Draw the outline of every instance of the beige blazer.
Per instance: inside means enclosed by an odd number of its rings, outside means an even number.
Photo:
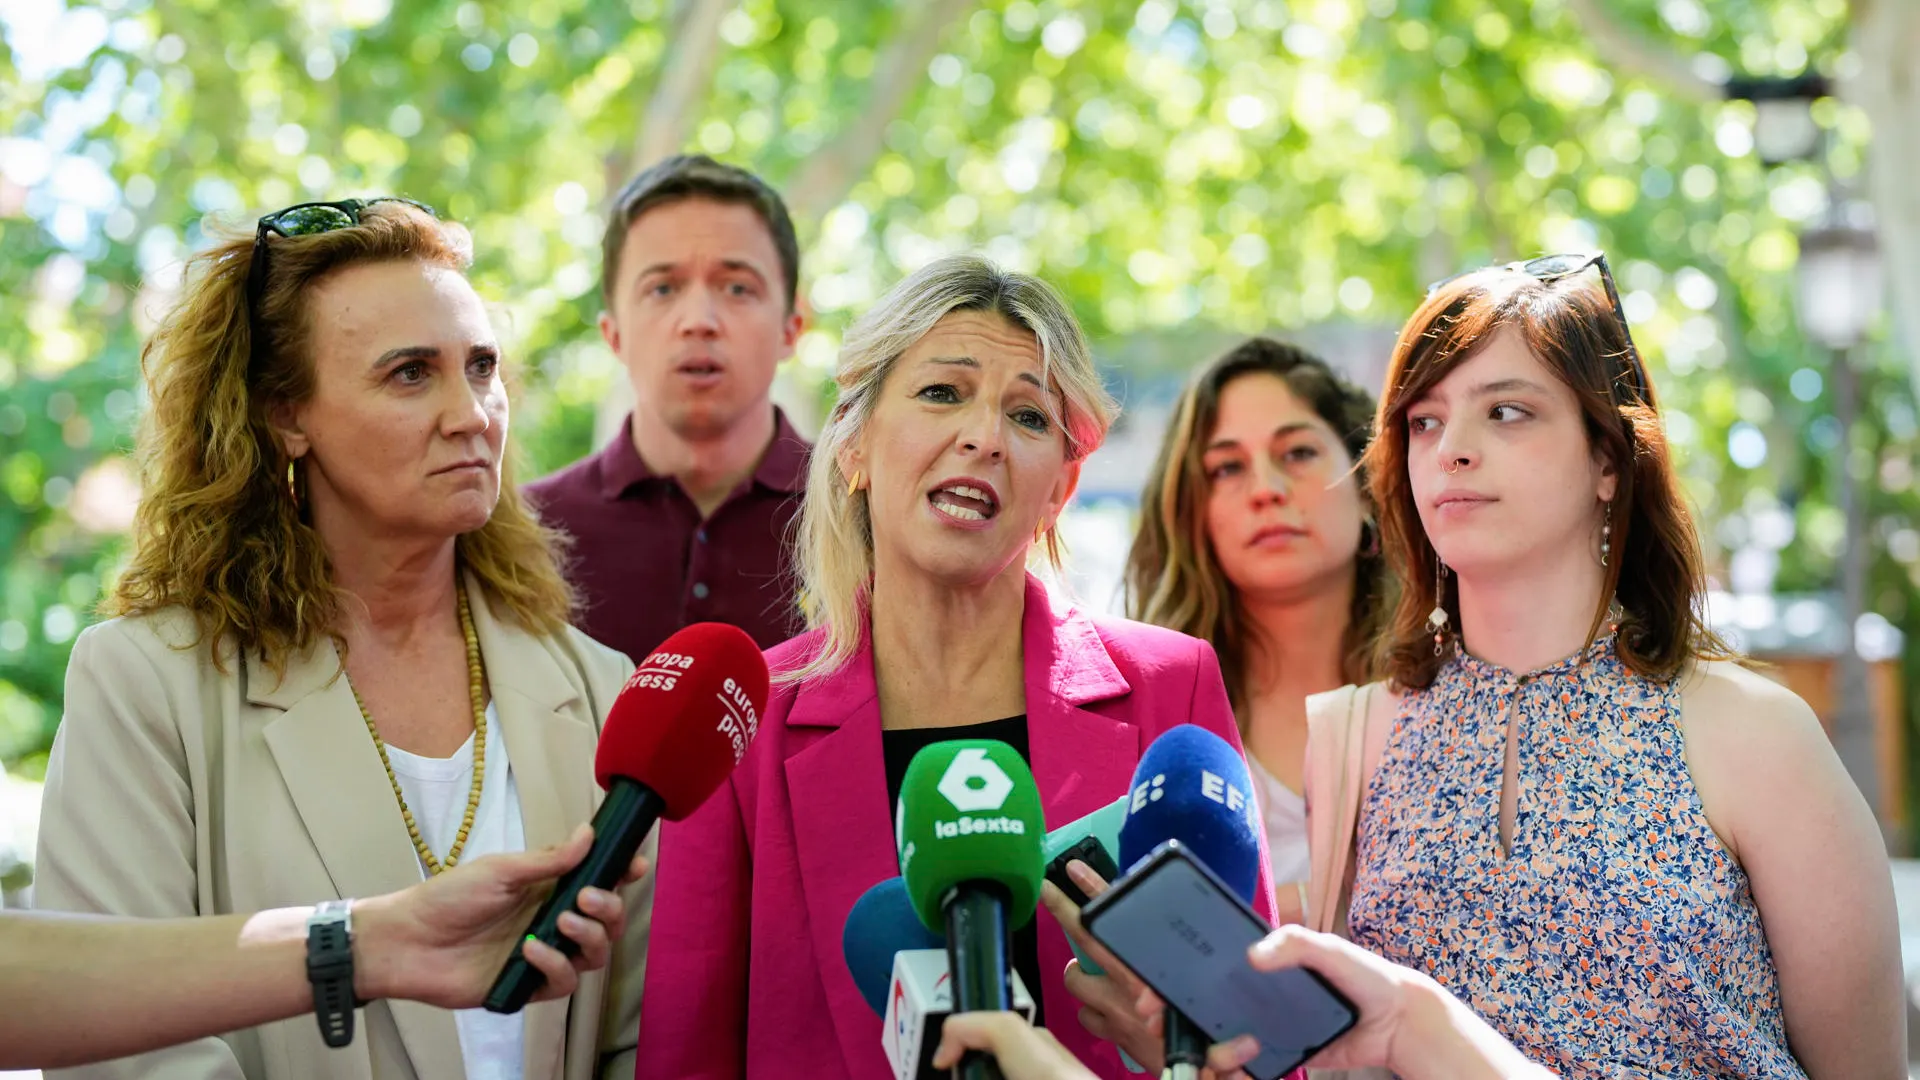
[[[217,670],[208,643],[195,644],[192,617],[179,609],[92,626],[77,640],[68,669],[64,719],[49,760],[39,838],[36,904],[45,909],[154,917],[230,913],[387,893],[420,881],[423,874],[390,785],[330,641],[322,641],[278,678],[256,655]],[[599,727],[632,664],[575,630],[540,638],[501,618],[472,580],[465,582],[502,734],[510,749],[529,849],[556,843],[593,814],[601,795],[592,774]],[[48,1073],[49,1080],[153,1077],[177,1080],[456,1080],[465,1074],[452,1012],[414,1003],[382,1000],[360,1010],[354,1044],[331,1051],[311,1014],[104,1065]],[[573,997],[526,1008],[526,1080],[630,1079],[652,901],[651,876],[628,891],[629,928],[608,972],[587,976]],[[99,1023],[139,1023],[136,1016],[101,1017]]]

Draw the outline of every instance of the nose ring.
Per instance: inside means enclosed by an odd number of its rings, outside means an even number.
[[[1457,459],[1452,463],[1452,467],[1443,466],[1443,471],[1449,474],[1455,474],[1459,471],[1460,463]]]

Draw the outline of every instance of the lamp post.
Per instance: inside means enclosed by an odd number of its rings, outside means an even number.
[[[1851,444],[1860,409],[1859,374],[1852,357],[1883,305],[1881,258],[1867,207],[1846,202],[1828,169],[1829,205],[1822,223],[1802,233],[1796,273],[1796,306],[1801,328],[1815,344],[1827,350],[1834,394],[1834,415],[1843,433],[1836,487],[1846,529],[1840,568],[1843,650],[1837,662],[1833,728],[1835,748],[1891,843],[1881,805],[1879,761],[1868,669],[1857,642],[1857,627],[1865,612],[1870,553],[1865,489],[1856,469]],[[1826,133],[1812,113],[1815,101],[1832,93],[1828,80],[1816,72],[1790,77],[1735,77],[1725,82],[1725,97],[1754,103],[1754,149],[1767,167],[1798,160],[1825,161]]]
[[[1837,485],[1846,530],[1841,559],[1843,646],[1836,673],[1838,684],[1833,725],[1836,750],[1885,831],[1886,823],[1881,811],[1879,761],[1868,668],[1856,638],[1858,624],[1865,611],[1870,552],[1865,490],[1854,459],[1852,438],[1859,413],[1859,375],[1852,357],[1882,307],[1883,283],[1879,247],[1863,207],[1835,202],[1823,223],[1802,233],[1796,273],[1796,304],[1801,328],[1815,342],[1829,351],[1834,393],[1834,414],[1843,432]]]
[[[1809,72],[1793,77],[1734,77],[1724,84],[1724,93],[1727,99],[1752,101],[1755,106],[1754,147],[1764,164],[1771,166],[1797,160],[1812,160],[1820,154],[1825,133],[1812,115],[1813,102],[1832,93],[1827,78],[1817,73]]]

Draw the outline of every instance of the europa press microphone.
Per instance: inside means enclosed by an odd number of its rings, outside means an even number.
[[[923,924],[946,935],[954,1011],[1005,1011],[1013,1006],[1009,934],[1034,917],[1042,879],[1041,845],[1045,827],[1039,794],[1027,765],[1011,746],[994,740],[954,740],[933,744],[917,752],[903,779],[896,821],[899,863],[909,899]],[[989,1057],[969,1052],[957,1071],[966,1080],[997,1080],[1003,1075]]]
[[[1240,752],[1215,733],[1190,723],[1171,728],[1148,746],[1137,767],[1119,836],[1119,863],[1130,869],[1167,840],[1178,840],[1240,898],[1251,903],[1258,888],[1262,865],[1259,836],[1261,827],[1249,773]],[[1210,1038],[1170,1005],[1163,1016],[1167,1074],[1175,1080],[1193,1080],[1205,1064]]]
[[[622,687],[603,725],[595,762],[595,777],[607,793],[592,822],[593,843],[585,859],[558,881],[553,892],[536,913],[525,935],[574,956],[580,947],[557,928],[560,915],[574,909],[579,891],[586,887],[613,889],[624,875],[640,845],[659,817],[677,821],[692,813],[724,782],[755,736],[768,693],[769,673],[760,649],[744,631],[725,623],[698,623],[679,630],[647,657]],[[495,1013],[517,1013],[546,981],[517,947],[491,988],[483,1005]]]
[[[895,876],[870,887],[849,910],[843,933],[843,953],[856,987],[884,1025],[881,1045],[896,1080],[944,1080],[950,1073],[932,1068],[932,1057],[939,1044],[942,1025],[954,1009],[945,937],[928,929],[917,915],[902,878]],[[1036,1010],[1017,970],[1010,973],[1013,1008],[1031,1023]]]

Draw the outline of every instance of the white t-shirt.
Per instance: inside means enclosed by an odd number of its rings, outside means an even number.
[[[1311,864],[1304,798],[1268,772],[1251,754],[1247,760],[1258,793],[1269,850],[1272,877],[1277,889],[1291,882],[1308,880]]]
[[[458,834],[472,789],[474,741],[472,735],[450,759],[426,758],[389,746],[389,761],[424,841],[437,858],[444,858]],[[474,823],[460,857],[461,864],[488,854],[524,851],[525,841],[522,813],[505,739],[491,702],[487,709],[486,771]],[[467,1080],[522,1080],[524,1069],[524,1013],[501,1015],[478,1008],[454,1012]]]

